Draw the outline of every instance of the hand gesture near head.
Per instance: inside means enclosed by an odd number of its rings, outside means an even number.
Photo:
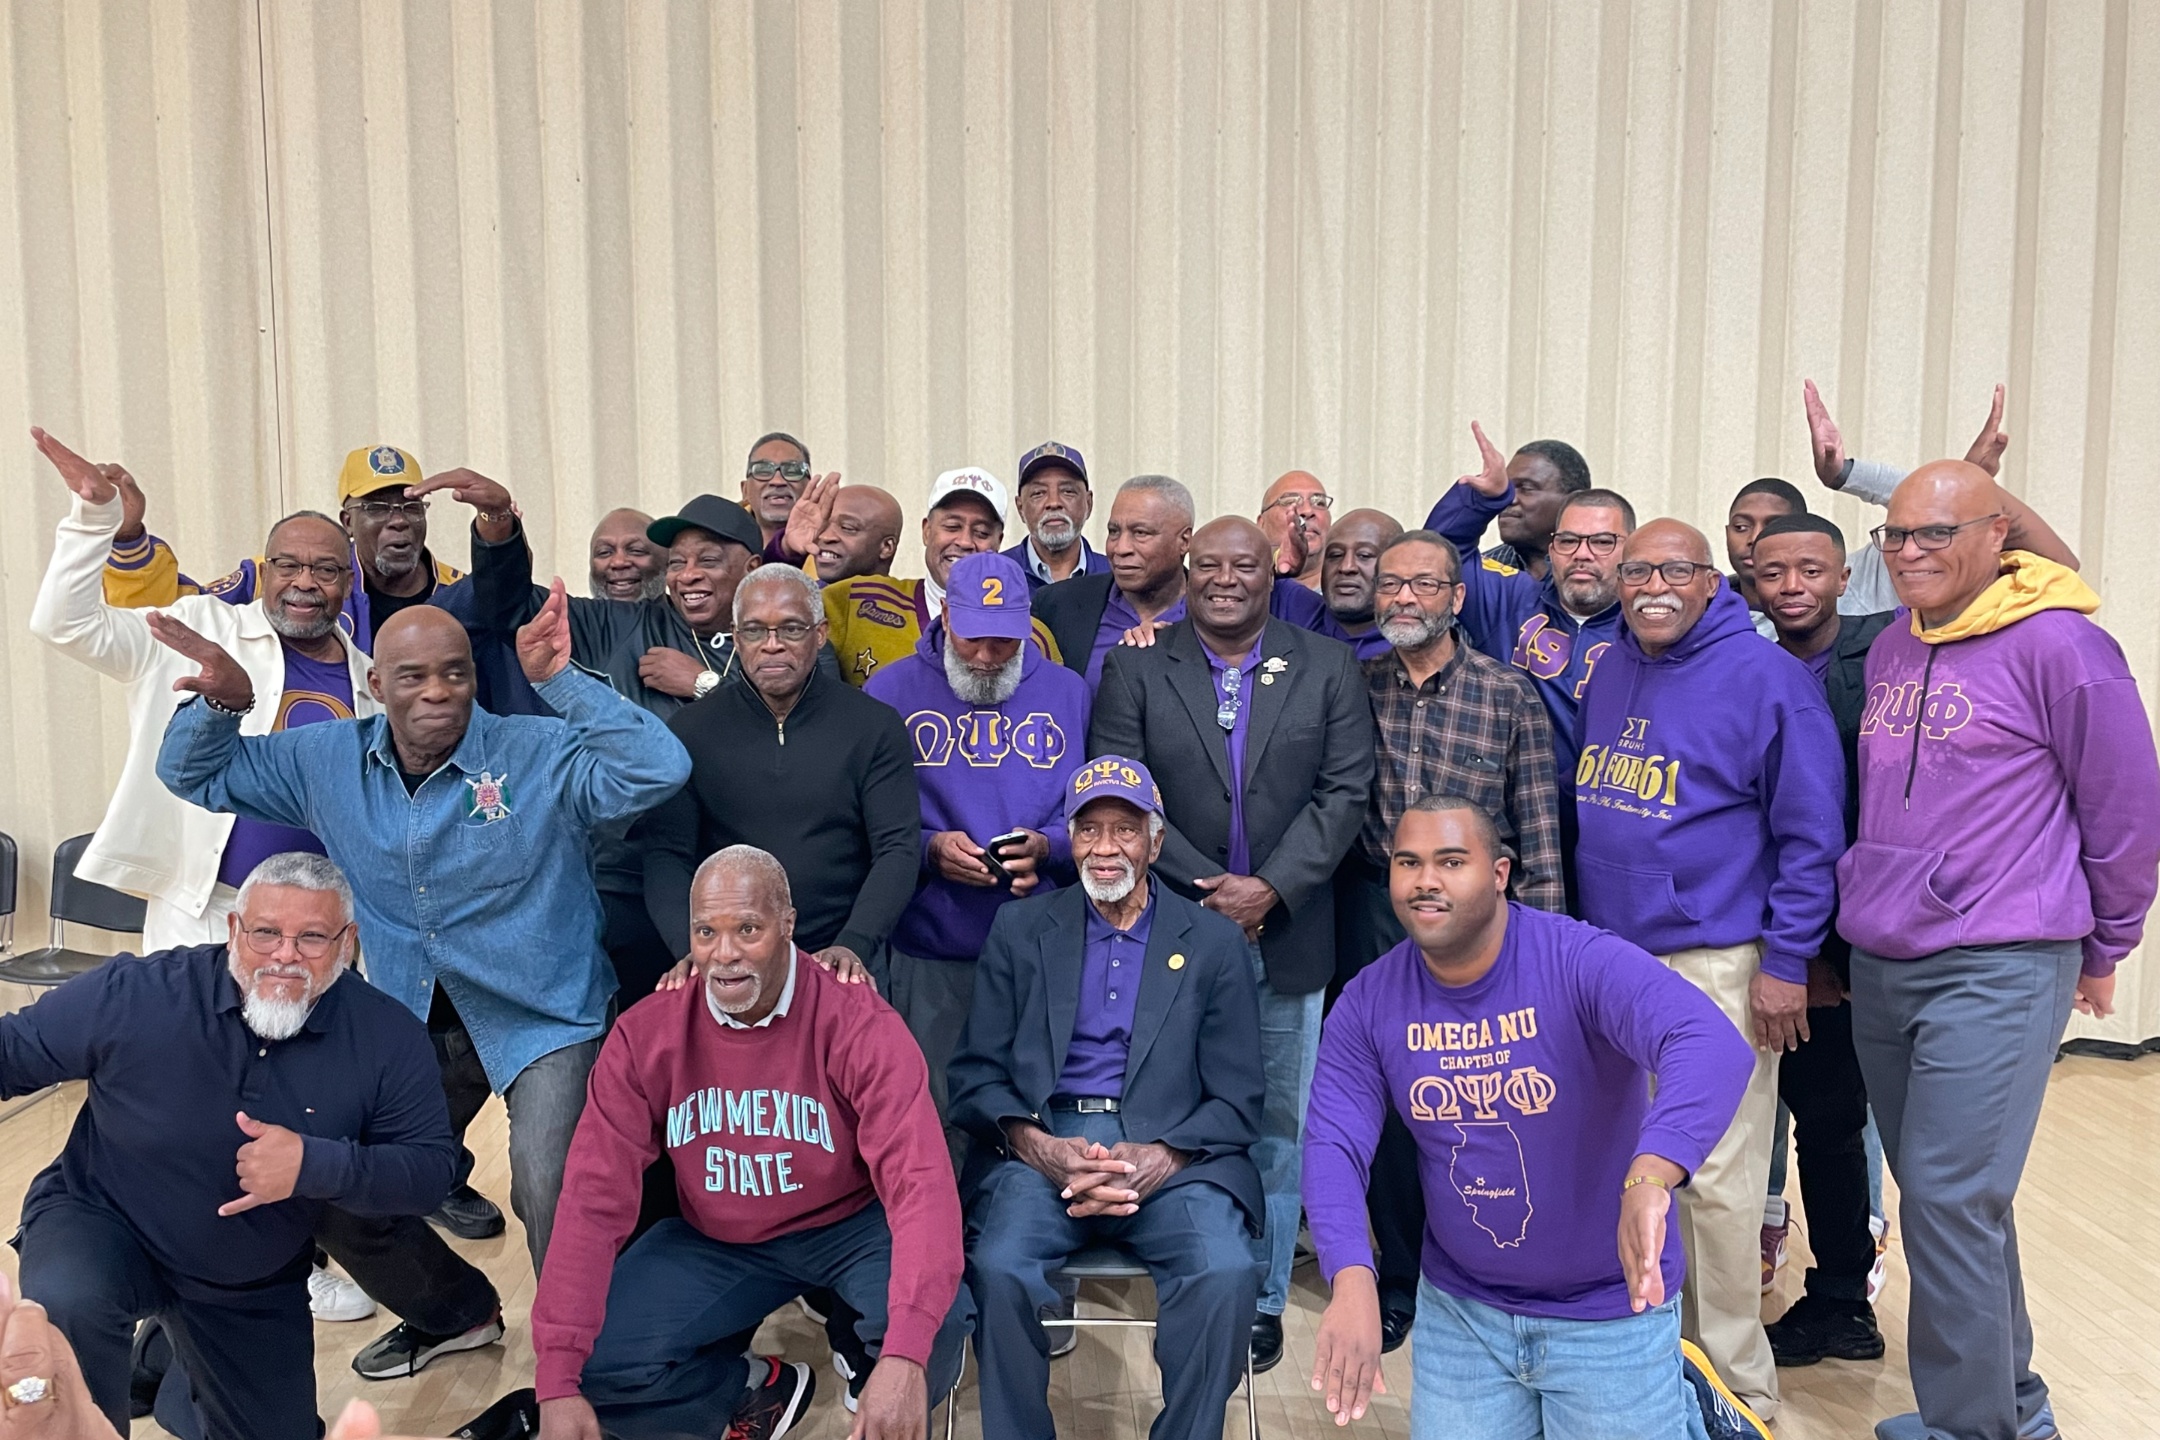
[[[1506,494],[1511,484],[1506,473],[1507,457],[1489,440],[1478,422],[1473,421],[1471,428],[1480,452],[1481,467],[1479,471],[1459,477],[1458,482],[1490,498],[1498,498]]]
[[[146,622],[154,638],[200,666],[198,673],[174,680],[173,690],[198,694],[217,706],[236,714],[252,709],[255,697],[251,678],[228,651],[175,616],[152,611]]]
[[[817,540],[831,519],[841,482],[839,471],[811,476],[790,511],[782,536],[782,546],[787,553],[806,557],[812,554]]]
[[[516,632],[515,643],[519,662],[528,682],[537,685],[553,678],[570,664],[572,649],[572,635],[568,619],[567,598],[564,582],[559,576],[553,580],[548,598],[534,618]]]

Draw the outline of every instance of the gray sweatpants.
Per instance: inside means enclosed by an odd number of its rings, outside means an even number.
[[[2046,1384],[2031,1370],[2033,1336],[2022,1287],[2012,1204],[2040,1114],[2049,1070],[2069,1016],[2082,960],[2078,942],[2033,942],[2020,946],[1942,951],[1910,961],[1884,959],[1855,948],[1852,957],[1853,1037],[1889,1165],[1900,1189],[1899,1222],[1910,1278],[1908,1362],[1918,1408],[1931,1440],[2010,1440],[2047,1400]]]

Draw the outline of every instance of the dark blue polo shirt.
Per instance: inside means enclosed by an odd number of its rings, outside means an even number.
[[[0,1017],[0,1098],[69,1080],[88,1080],[88,1096],[60,1156],[33,1181],[22,1207],[25,1223],[52,1205],[75,1200],[98,1205],[125,1219],[159,1263],[181,1274],[224,1286],[304,1272],[323,1203],[368,1215],[425,1214],[447,1194],[456,1156],[436,1057],[423,1023],[349,970],[317,1001],[300,1032],[282,1043],[262,1040],[246,1027],[224,944],[120,957],[51,991],[23,1011]],[[234,1119],[238,1111],[305,1136],[304,1158],[292,1198],[225,1218],[217,1208],[240,1197],[234,1155],[247,1140]]]

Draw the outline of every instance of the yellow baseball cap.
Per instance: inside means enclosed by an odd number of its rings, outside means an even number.
[[[339,504],[387,488],[418,484],[423,477],[418,461],[408,451],[389,445],[379,445],[352,450],[346,458],[339,475],[337,494]]]

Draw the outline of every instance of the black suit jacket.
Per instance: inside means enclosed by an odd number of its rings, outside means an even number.
[[[1350,646],[1273,619],[1262,633],[1260,659],[1244,683],[1249,712],[1242,807],[1253,874],[1273,886],[1281,900],[1265,919],[1261,942],[1269,983],[1282,994],[1303,994],[1324,987],[1334,972],[1334,904],[1331,876],[1363,824],[1375,773],[1375,737],[1367,687]],[[1149,767],[1163,796],[1168,829],[1155,872],[1186,898],[1201,899],[1195,879],[1225,873],[1229,840],[1231,784],[1226,735],[1216,721],[1217,699],[1207,656],[1188,619],[1163,634],[1152,648],[1120,647],[1107,655],[1089,733],[1089,755],[1112,753],[1140,759]]]
[[[1207,1181],[1232,1194],[1257,1227],[1264,1213],[1263,1191],[1247,1149],[1257,1141],[1266,1083],[1261,1065],[1257,991],[1242,934],[1235,925],[1158,885],[1119,1113],[1128,1141],[1165,1144],[1192,1155],[1192,1161],[1164,1185]],[[1008,903],[999,909],[978,963],[972,1007],[948,1069],[951,1121],[975,1138],[962,1188],[970,1196],[990,1168],[1010,1160],[1003,1127],[1006,1120],[1039,1118],[1063,1073],[1079,1002],[1088,900],[1078,886]]]
[[[1049,630],[1067,667],[1085,676],[1114,578],[1105,572],[1077,575],[1035,591],[1031,601],[1034,616]]]

